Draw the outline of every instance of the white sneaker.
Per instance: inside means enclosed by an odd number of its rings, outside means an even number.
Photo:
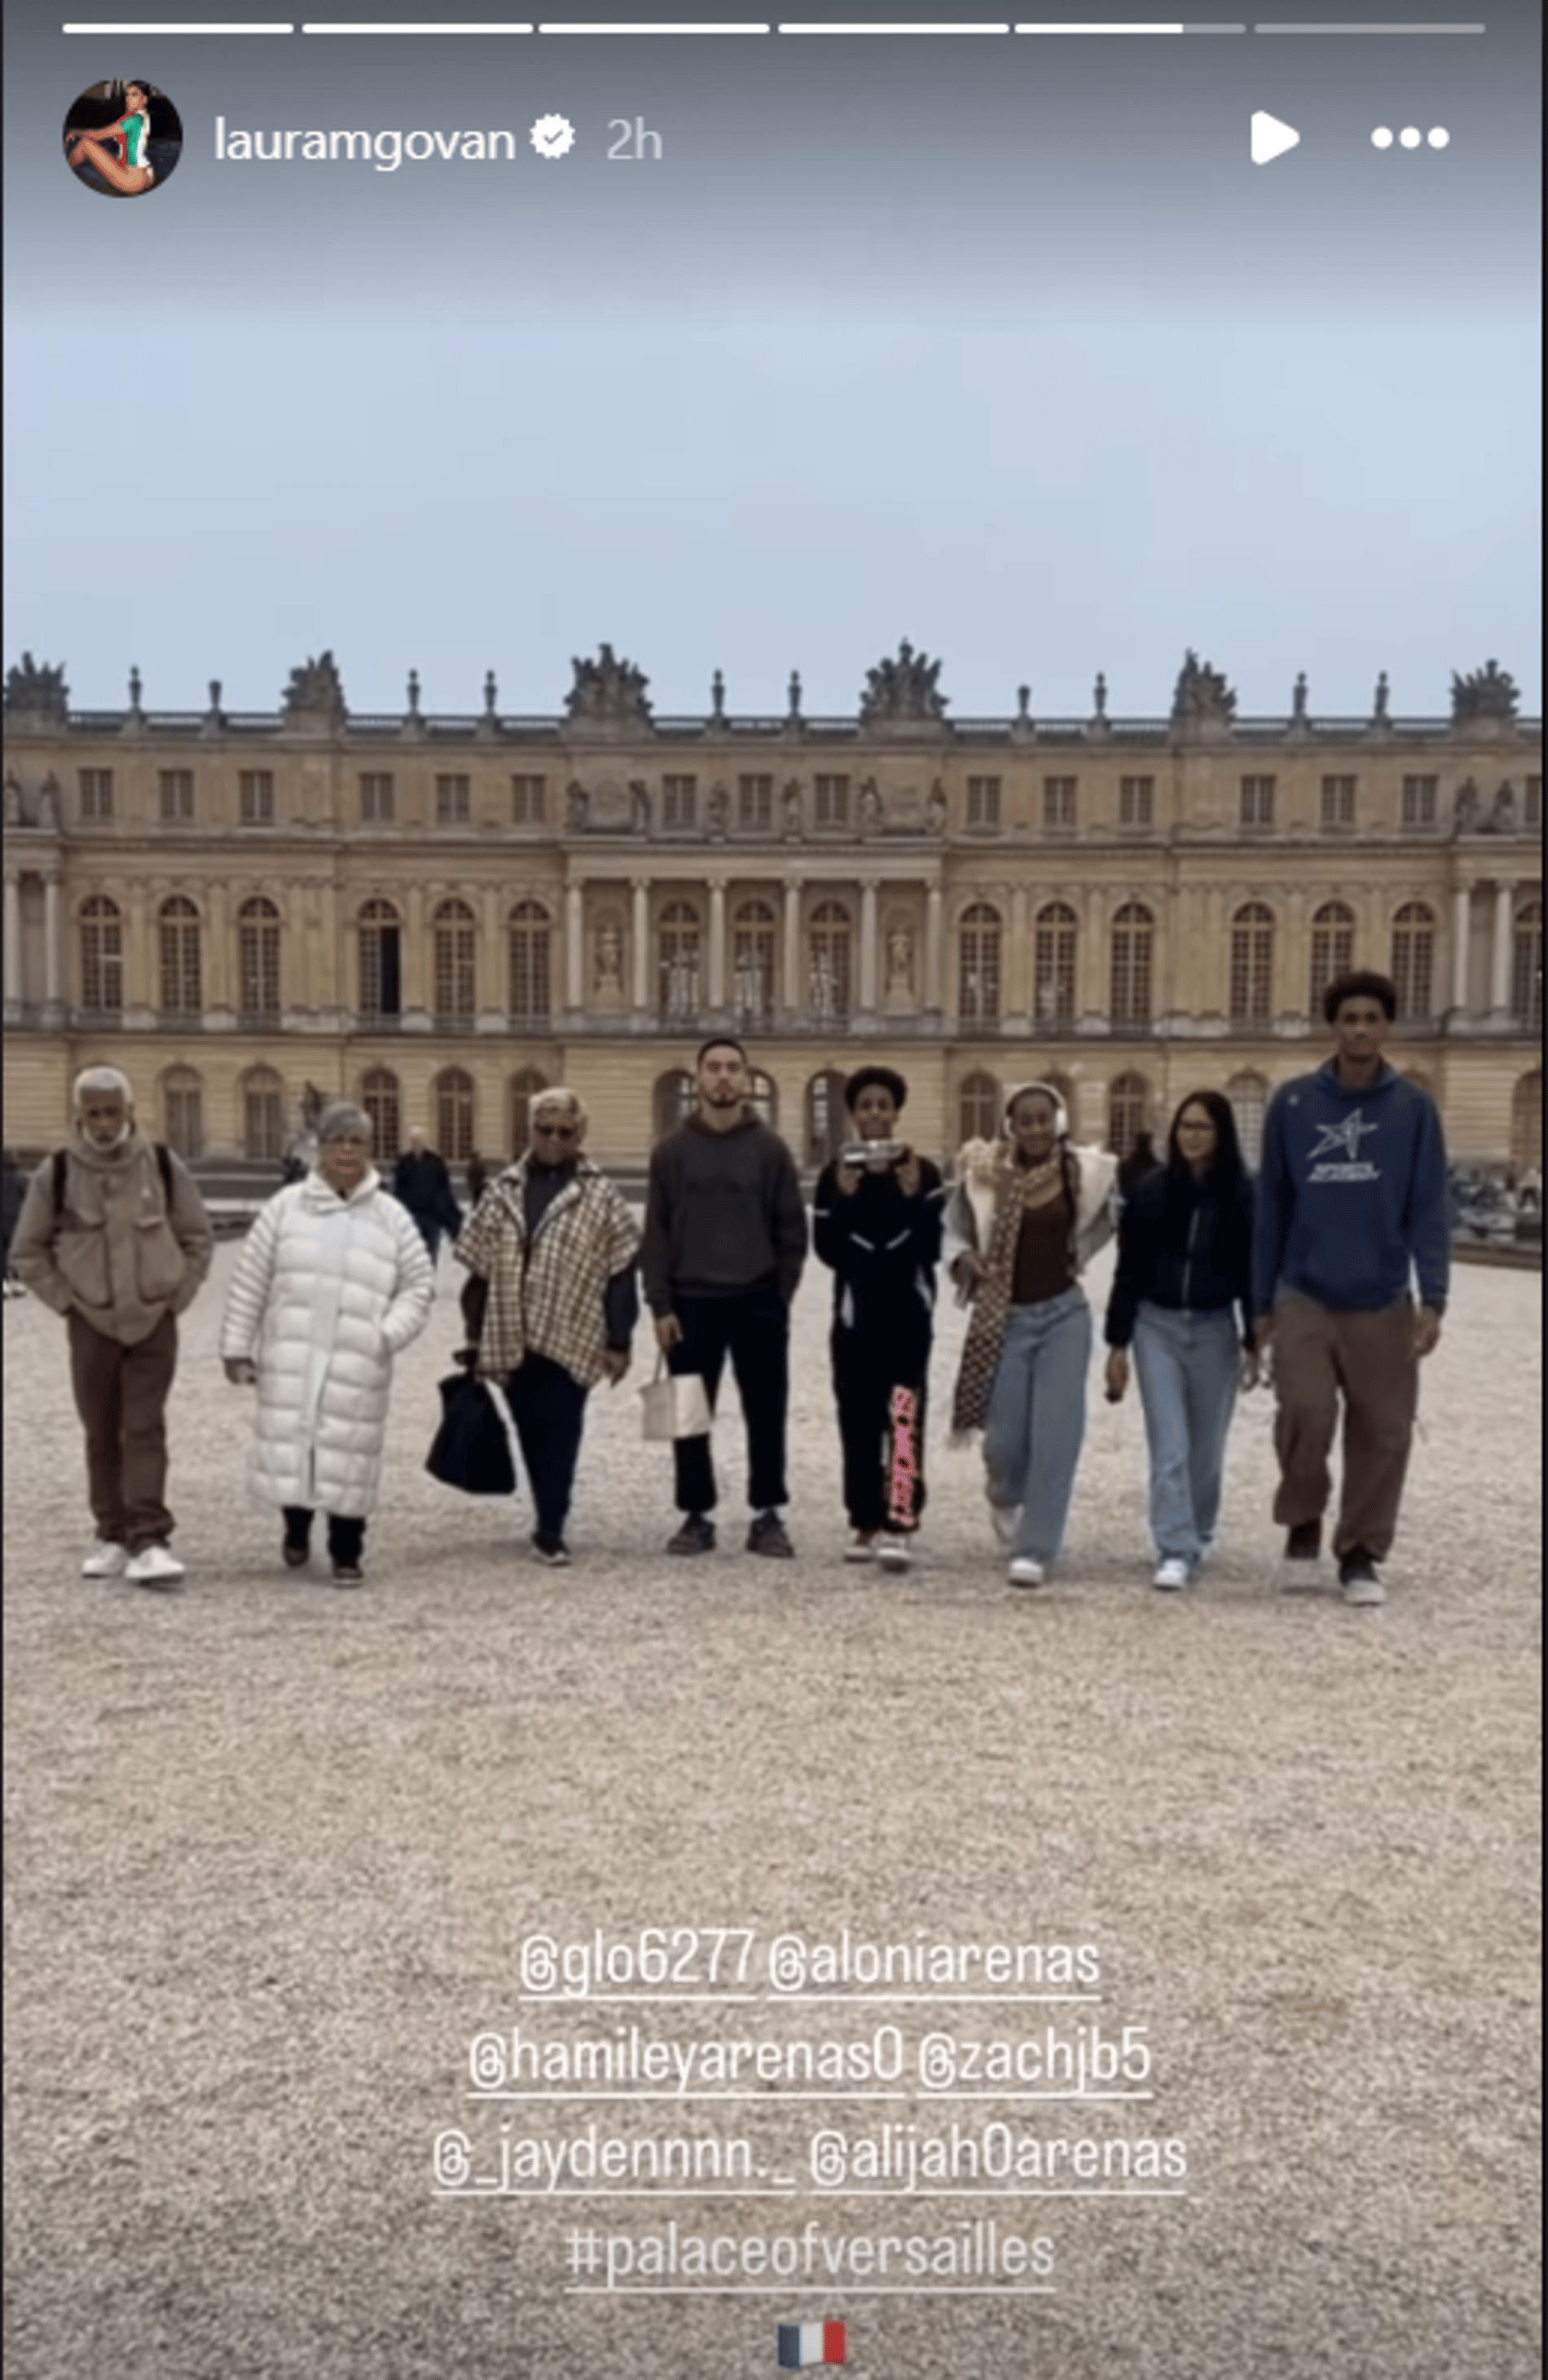
[[[877,1541],[874,1538],[865,1538],[858,1536],[845,1548],[842,1559],[846,1564],[870,1564],[876,1560],[877,1549]]]
[[[913,1557],[908,1540],[904,1536],[885,1535],[878,1539],[875,1551],[877,1563],[881,1569],[895,1573],[904,1572],[910,1568]]]
[[[129,1583],[160,1589],[175,1587],[185,1576],[185,1567],[165,1545],[152,1544],[128,1560],[124,1574]]]
[[[1012,1587],[1026,1590],[1040,1588],[1044,1585],[1046,1573],[1042,1564],[1031,1557],[1020,1557],[1009,1563],[1008,1581]]]
[[[1386,1589],[1375,1562],[1367,1560],[1357,1565],[1348,1573],[1341,1574],[1340,1584],[1343,1601],[1352,1608],[1373,1609],[1384,1606],[1386,1599]]]
[[[121,1544],[98,1539],[93,1544],[81,1562],[81,1576],[88,1578],[107,1578],[120,1575],[125,1572],[129,1559],[127,1548]]]
[[[1007,1551],[1013,1542],[1017,1525],[1020,1520],[1022,1508],[995,1505],[991,1500],[988,1508],[992,1529],[998,1544]]]
[[[1185,1588],[1190,1583],[1190,1568],[1186,1561],[1179,1559],[1166,1559],[1159,1563],[1153,1577],[1153,1587],[1163,1592],[1175,1592]]]

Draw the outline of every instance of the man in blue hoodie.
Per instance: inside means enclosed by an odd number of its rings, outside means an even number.
[[[1267,1108],[1258,1193],[1253,1269],[1259,1349],[1272,1345],[1280,1482],[1273,1517],[1288,1530],[1279,1583],[1287,1588],[1316,1585],[1321,1559],[1323,1516],[1331,1490],[1328,1460],[1343,1393],[1343,1485],[1334,1547],[1344,1599],[1356,1607],[1374,1607],[1386,1599],[1379,1567],[1393,1540],[1417,1404],[1418,1365],[1440,1339],[1449,1268],[1445,1152],[1439,1115],[1428,1093],[1396,1074],[1381,1055],[1397,1008],[1395,986],[1380,974],[1362,970],[1330,983],[1323,1005],[1336,1043],[1334,1056],[1316,1072],[1282,1085]],[[1415,1311],[1409,1282],[1417,1275],[1420,1303]]]

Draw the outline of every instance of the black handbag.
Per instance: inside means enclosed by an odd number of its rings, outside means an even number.
[[[517,1476],[511,1439],[502,1414],[488,1384],[468,1372],[460,1372],[439,1382],[443,1415],[426,1461],[426,1470],[443,1484],[471,1495],[509,1497],[516,1491]]]

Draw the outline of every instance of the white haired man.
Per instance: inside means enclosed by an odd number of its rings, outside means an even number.
[[[164,1501],[167,1463],[164,1410],[177,1359],[176,1317],[190,1305],[210,1269],[213,1239],[199,1190],[179,1157],[139,1132],[128,1079],[105,1064],[83,1071],[74,1083],[74,1133],[31,1179],[14,1235],[11,1262],[22,1281],[67,1320],[75,1402],[85,1431],[89,1489],[97,1538],[82,1563],[82,1574],[158,1588],[176,1585],[185,1568],[169,1548],[175,1521]]]

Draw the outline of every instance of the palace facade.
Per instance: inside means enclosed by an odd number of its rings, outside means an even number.
[[[1321,988],[1351,963],[1392,974],[1402,1003],[1393,1059],[1433,1090],[1459,1160],[1537,1162],[1542,1114],[1541,722],[1520,718],[1513,681],[1494,663],[1454,679],[1448,716],[1392,716],[1385,676],[1366,718],[1315,717],[1300,679],[1286,716],[1245,719],[1221,674],[1188,656],[1167,717],[1111,718],[1100,678],[1086,719],[1038,719],[1024,687],[1010,717],[950,720],[935,663],[907,647],[870,672],[854,717],[807,718],[795,678],[783,716],[732,715],[718,676],[704,716],[656,717],[641,674],[609,650],[580,662],[562,716],[505,714],[490,676],[479,714],[427,714],[413,677],[400,715],[351,714],[331,655],[297,669],[276,712],[181,711],[143,708],[138,673],[122,711],[72,710],[61,672],[25,660],[7,675],[5,905],[6,1139],[35,1150],[61,1135],[74,1072],[106,1057],[128,1072],[147,1126],[196,1158],[277,1160],[312,1088],[361,1099],[388,1155],[417,1123],[451,1159],[521,1147],[530,1089],[564,1081],[588,1100],[596,1155],[632,1169],[683,1111],[696,1044],[721,1025],[749,1040],[761,1107],[809,1165],[824,1156],[839,1122],[837,1085],[865,1054],[884,1055],[909,1077],[911,1132],[937,1156],[994,1123],[1006,1087],[1036,1074],[1064,1086],[1080,1135],[1124,1148],[1193,1087],[1228,1091],[1252,1154],[1271,1088],[1322,1056]]]

